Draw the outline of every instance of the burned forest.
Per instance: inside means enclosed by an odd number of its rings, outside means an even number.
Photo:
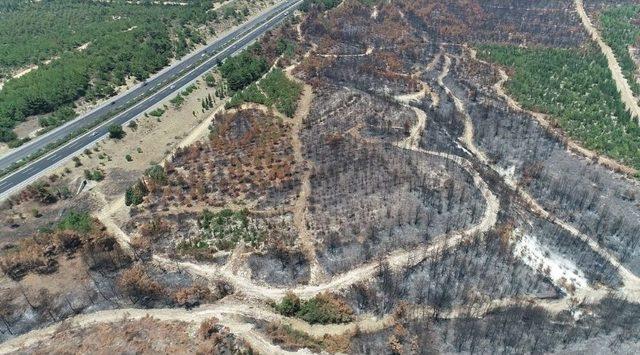
[[[264,353],[438,354],[443,353],[638,353],[640,347],[640,119],[634,115],[640,94],[627,100],[623,84],[630,72],[618,75],[615,33],[606,29],[610,9],[629,7],[629,23],[640,24],[633,0],[584,0],[305,0],[286,21],[220,65],[208,80],[221,81],[221,105],[201,124],[202,132],[171,146],[164,159],[145,166],[143,174],[123,177],[124,185],[91,182],[93,190],[60,199],[58,182],[32,186],[5,204],[15,217],[33,205],[61,206],[57,223],[34,227],[15,226],[15,240],[1,239],[0,353],[90,351],[92,345],[107,341],[115,352]],[[640,47],[640,35],[629,48],[631,54]],[[202,108],[211,106],[211,97],[202,99]]]

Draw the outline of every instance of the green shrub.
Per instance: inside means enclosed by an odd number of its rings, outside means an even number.
[[[166,111],[161,108],[158,108],[154,110],[150,112],[149,111],[149,115],[156,117],[161,117],[165,112]]]
[[[188,86],[185,90],[181,92],[181,95],[185,97],[186,97],[192,93],[193,91],[197,89],[197,87],[194,83],[193,85]]]
[[[144,196],[146,196],[149,192],[146,186],[140,179],[137,183],[127,189],[125,193],[125,204],[128,206],[142,204]]]
[[[157,164],[154,164],[149,168],[145,171],[145,175],[150,178],[153,182],[159,185],[165,185],[167,182],[167,176],[166,172],[163,167]]]
[[[61,230],[71,230],[82,233],[86,233],[90,232],[93,228],[93,221],[90,215],[86,212],[81,212],[71,211],[64,216],[62,220],[58,223],[57,228]]]
[[[8,147],[11,148],[16,148],[31,140],[31,138],[27,137],[20,139],[15,139],[7,143]]]
[[[292,317],[296,315],[300,310],[301,304],[300,300],[297,295],[291,292],[288,292],[279,304],[275,306],[277,312],[285,316]]]
[[[81,161],[79,157],[76,156],[71,159],[75,162],[74,163],[75,167],[79,167],[83,165],[82,164]]]
[[[175,108],[180,108],[183,104],[185,101],[183,95],[179,94],[178,95],[171,99],[170,102],[174,107]]]
[[[293,55],[295,51],[295,44],[287,39],[281,38],[277,40],[276,47],[276,53],[279,55],[284,55],[289,57],[293,56]]]
[[[235,211],[229,209],[225,209],[219,212],[212,212],[205,208],[198,220],[198,225],[200,229],[200,233],[198,237],[190,241],[186,242],[180,244],[179,249],[184,252],[190,252],[198,249],[205,250],[228,250],[234,247],[241,241],[251,246],[255,246],[263,240],[263,229],[253,220],[249,219],[247,210]]]
[[[303,320],[311,324],[322,324],[343,323],[350,322],[354,319],[353,312],[346,302],[342,298],[330,293],[326,292],[320,294],[306,301],[300,301],[298,297],[292,293],[287,293],[280,303],[275,305],[275,309],[281,314],[287,316],[294,316]]]
[[[208,87],[214,87],[215,85],[215,80],[214,76],[210,73],[207,73],[204,78],[205,82]]]
[[[104,179],[104,174],[103,172],[99,170],[95,170],[91,171],[89,170],[85,170],[84,173],[85,177],[87,180],[100,181]]]
[[[108,127],[109,137],[113,139],[122,139],[126,134],[121,125],[113,124]]]

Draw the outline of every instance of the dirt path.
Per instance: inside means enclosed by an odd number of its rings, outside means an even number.
[[[474,128],[472,120],[468,113],[464,104],[449,88],[449,87],[445,85],[444,80],[448,75],[451,63],[451,57],[445,54],[445,62],[441,73],[438,77],[437,82],[445,92],[453,101],[456,108],[463,116],[464,120],[464,128],[463,135],[459,138],[460,140],[470,152],[484,164],[489,166],[489,161],[484,152],[476,146],[473,138],[474,136]],[[507,182],[511,184],[510,186],[516,184],[512,180]]]
[[[426,70],[428,71],[432,71],[440,60],[443,54],[443,50],[442,47],[441,47],[439,52],[435,55],[431,62],[426,66]]]
[[[312,234],[307,225],[308,205],[308,200],[311,195],[311,187],[310,178],[313,168],[312,163],[304,159],[302,144],[300,136],[304,119],[308,116],[313,98],[313,91],[311,86],[294,77],[291,72],[294,67],[290,66],[285,72],[289,79],[304,86],[302,92],[297,109],[292,120],[292,127],[291,134],[294,157],[298,166],[303,169],[301,179],[301,186],[299,194],[293,208],[293,222],[299,235],[299,240],[303,250],[310,264],[310,284],[317,284],[326,278],[326,272],[319,262],[317,257],[315,245],[315,238]]]
[[[264,306],[246,302],[233,298],[227,298],[215,304],[207,305],[191,310],[180,308],[148,309],[139,309],[133,308],[102,311],[79,315],[67,320],[16,337],[0,345],[0,354],[12,353],[41,342],[50,341],[52,337],[62,325],[74,329],[94,326],[99,324],[114,323],[126,320],[136,320],[149,316],[161,321],[176,321],[192,323],[199,323],[208,319],[215,317],[234,334],[244,339],[257,352],[263,354],[293,354],[274,345],[250,323],[243,322],[239,317],[270,322],[279,322],[290,325],[295,329],[303,332],[317,339],[321,339],[326,335],[343,335],[358,331],[368,333],[379,331],[392,326],[396,321],[396,315],[390,314],[380,317],[368,315],[362,316],[356,321],[343,324],[313,325],[298,319],[285,317]],[[479,318],[496,309],[512,305],[532,304],[539,305],[553,313],[573,308],[577,300],[548,300],[542,301],[524,298],[508,298],[475,304],[471,306],[457,307],[440,313],[439,319],[451,319],[470,316]],[[403,313],[402,319],[419,319],[431,316],[435,308],[428,306],[409,306]],[[309,350],[303,349],[295,353],[300,354],[309,354]]]
[[[545,114],[524,109],[522,106],[505,91],[504,86],[509,78],[505,71],[501,68],[497,68],[500,79],[492,86],[496,92],[507,104],[511,109],[528,114],[534,118],[542,127],[558,139],[566,143],[568,151],[596,162],[606,168],[618,173],[624,174],[628,177],[633,178],[638,172],[636,169],[622,164],[612,159],[597,153],[584,147],[577,142],[568,137],[559,129],[553,126],[551,118]],[[492,64],[477,58],[477,52],[472,48],[467,48],[472,59],[487,65],[492,66]]]
[[[473,136],[473,123],[462,101],[444,84],[443,80],[448,72],[451,62],[448,56],[445,56],[445,63],[442,74],[438,78],[438,82],[454,101],[456,108],[463,116],[465,120],[465,128],[462,139],[467,148],[483,163],[498,173],[503,179],[521,199],[533,213],[540,217],[550,221],[568,232],[575,237],[586,243],[592,250],[606,259],[617,269],[619,274],[623,281],[624,286],[616,291],[632,302],[640,302],[640,279],[617,260],[617,258],[607,250],[603,248],[592,238],[579,231],[578,229],[547,211],[527,192],[523,189],[519,188],[517,182],[494,165],[488,162],[486,156],[475,144]],[[583,296],[591,296],[596,291],[590,288],[585,288]],[[597,297],[592,300],[596,301],[606,294],[597,293]]]
[[[619,92],[620,92],[621,98],[625,106],[630,112],[632,117],[636,119],[640,125],[640,108],[636,99],[632,91],[612,50],[602,39],[598,31],[593,25],[584,8],[583,0],[574,0],[574,4],[582,23],[586,30],[592,38],[598,45],[605,56],[614,81]]]
[[[408,105],[412,102],[421,101],[428,93],[431,99],[432,105],[434,107],[439,106],[439,97],[431,88],[428,83],[418,79],[419,78],[419,74],[414,76],[418,81],[421,86],[421,90],[413,93],[403,94],[394,96],[395,100],[396,100],[405,105]]]
[[[100,199],[104,201],[104,207],[96,214],[96,218],[106,227],[107,231],[115,237],[122,248],[127,254],[134,255],[134,251],[130,244],[131,242],[130,236],[123,231],[114,221],[113,217],[116,212],[126,209],[124,196],[120,197],[110,203],[102,192],[91,192]]]
[[[193,323],[198,323],[210,318],[215,317],[234,334],[248,342],[252,349],[261,354],[278,354],[295,353],[286,351],[274,345],[259,332],[255,330],[253,325],[236,319],[240,317],[246,317],[268,321],[282,320],[283,317],[259,307],[233,300],[224,300],[218,303],[191,310],[180,308],[146,309],[134,309],[136,308],[100,311],[88,314],[82,314],[61,322],[56,323],[50,326],[27,333],[0,344],[0,354],[15,352],[42,341],[48,341],[62,324],[75,328],[89,327],[102,323],[115,323],[126,319],[135,320],[150,316],[161,321],[177,321]],[[310,353],[304,351],[296,353]]]
[[[373,47],[369,46],[365,51],[364,53],[350,54],[320,54],[316,53],[315,55],[321,57],[329,58],[348,57],[362,57],[367,56],[373,53],[374,49]],[[314,45],[314,48],[317,48],[317,45]]]
[[[399,144],[402,148],[407,149],[418,149],[419,143],[421,139],[422,135],[426,127],[426,120],[427,116],[424,111],[416,107],[410,106],[416,114],[417,120],[416,124],[411,128],[409,136],[400,143]]]

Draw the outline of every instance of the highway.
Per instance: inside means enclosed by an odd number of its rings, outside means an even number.
[[[43,149],[49,145],[66,139],[72,134],[80,130],[91,126],[111,115],[108,119],[43,156],[23,166],[14,172],[0,179],[0,199],[5,198],[12,193],[41,176],[49,170],[59,166],[82,150],[108,135],[108,126],[115,124],[122,125],[150,109],[155,105],[177,93],[186,85],[215,67],[217,63],[231,56],[285,19],[294,9],[301,4],[302,0],[286,0],[201,49],[160,72],[145,82],[95,108],[86,114],[33,140],[0,158],[0,170],[3,170]]]

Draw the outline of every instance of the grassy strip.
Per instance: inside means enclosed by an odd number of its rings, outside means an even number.
[[[542,48],[521,48],[509,46],[481,46],[479,53],[480,58],[513,68],[515,72],[506,86],[511,95],[527,109],[550,114],[564,131],[588,148],[599,152],[637,169],[640,169],[640,128],[625,109],[607,66],[606,58],[593,47],[583,50]]]

